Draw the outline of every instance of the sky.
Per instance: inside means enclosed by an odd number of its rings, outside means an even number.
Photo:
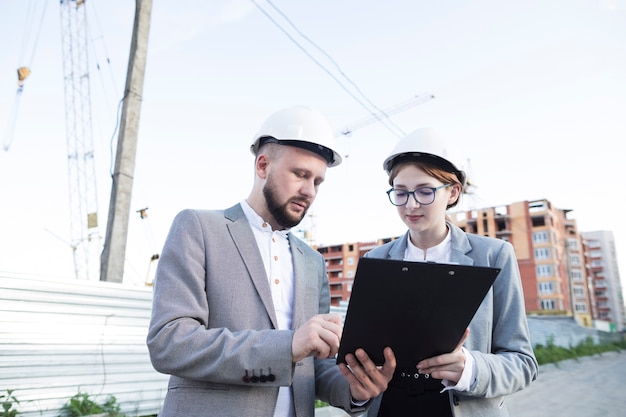
[[[476,186],[463,200],[461,210],[500,206],[526,200],[547,199],[557,208],[569,209],[580,231],[610,230],[615,235],[620,273],[626,277],[626,224],[620,215],[626,204],[623,143],[626,138],[626,0],[432,1],[268,0],[155,0],[153,4],[136,156],[124,283],[141,286],[151,279],[155,265],[149,258],[160,251],[174,216],[184,208],[223,209],[247,197],[253,181],[253,155],[248,151],[254,135],[266,117],[278,109],[302,103],[322,111],[338,134],[336,142],[345,159],[340,166],[329,169],[314,206],[298,230],[308,229],[316,245],[374,240],[402,234],[406,230],[384,193],[389,187],[381,164],[401,136],[421,127],[435,128],[447,137],[450,152]],[[0,150],[0,272],[74,279],[71,244],[62,49],[59,1],[32,0],[4,2],[0,16],[0,124],[5,150]],[[105,235],[117,134],[118,103],[123,96],[135,8],[131,0],[88,0],[88,10],[91,102],[100,236]],[[26,65],[32,70],[21,95],[17,96],[17,68]],[[142,219],[136,211],[148,207],[148,217]],[[348,137],[338,132],[359,125]],[[381,110],[393,114],[377,121]],[[415,97],[435,97],[419,103]]]

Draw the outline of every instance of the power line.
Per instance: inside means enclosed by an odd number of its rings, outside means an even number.
[[[342,89],[346,92],[373,117],[381,123],[392,133],[397,136],[403,136],[404,132],[388,118],[384,111],[374,104],[350,78],[345,73],[334,59],[318,45],[300,31],[294,23],[280,10],[269,0],[265,0],[273,9],[283,17],[296,32],[300,36],[312,45],[329,59],[341,76],[347,80],[364,100],[362,100],[358,97],[336,76],[326,67],[320,62],[266,11],[254,0],[250,0],[276,27],[280,30],[320,68],[339,84]],[[366,102],[376,110],[371,110],[365,103]]]

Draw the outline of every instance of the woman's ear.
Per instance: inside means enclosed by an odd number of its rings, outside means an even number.
[[[455,204],[460,198],[462,187],[459,183],[454,183],[450,188],[450,195],[448,201],[448,205]]]

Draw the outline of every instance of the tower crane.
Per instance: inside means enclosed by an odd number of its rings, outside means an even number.
[[[373,113],[368,117],[345,127],[335,134],[336,137],[343,136],[350,136],[356,130],[377,122],[382,122],[394,115],[435,98],[435,96],[431,94],[420,94],[414,96],[411,100],[394,106],[386,110],[381,111],[377,113]],[[299,231],[303,239],[310,245],[316,245],[315,234],[316,223],[314,214],[309,213],[305,220],[308,224],[304,226]]]
[[[101,242],[98,224],[98,208],[93,141],[89,69],[87,21],[85,6],[85,0],[60,0],[62,36],[63,67],[69,186],[70,200],[71,241],[76,279],[97,279],[99,273]]]
[[[370,117],[367,117],[344,128],[340,131],[338,135],[349,136],[356,130],[374,123],[377,122],[382,122],[387,119],[396,114],[435,98],[435,96],[431,94],[419,94],[421,95],[416,95],[410,100],[383,111],[377,113],[373,113]]]

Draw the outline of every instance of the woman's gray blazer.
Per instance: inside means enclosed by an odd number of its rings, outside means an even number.
[[[159,417],[191,417],[214,416],[226,417],[273,416],[279,386],[292,386],[296,417],[313,417],[315,397],[353,412],[363,412],[364,408],[351,408],[348,383],[339,371],[334,359],[319,360],[309,357],[295,364],[291,360],[293,330],[278,330],[268,279],[252,230],[240,206],[240,204],[223,211],[185,210],[178,214],[173,222],[160,258],[155,280],[152,313],[147,340],[151,361],[157,371],[171,375],[165,400]],[[329,312],[330,300],[324,257],[290,233],[289,238],[294,267],[295,283],[293,309],[293,329],[297,328],[315,314]],[[256,382],[244,382],[245,373],[249,376],[264,377]],[[271,373],[273,380],[267,378]]]
[[[448,223],[451,233],[452,250],[451,263],[502,268],[501,271],[470,324],[470,334],[464,344],[465,348],[471,351],[475,361],[477,379],[469,392],[448,391],[454,417],[504,417],[509,415],[505,402],[505,396],[516,392],[526,387],[538,376],[538,365],[533,352],[529,334],[519,269],[512,244],[502,240],[466,233],[453,224]],[[407,243],[407,235],[372,250],[365,255],[366,257],[403,260]],[[382,397],[378,397],[366,415],[375,417]]]

